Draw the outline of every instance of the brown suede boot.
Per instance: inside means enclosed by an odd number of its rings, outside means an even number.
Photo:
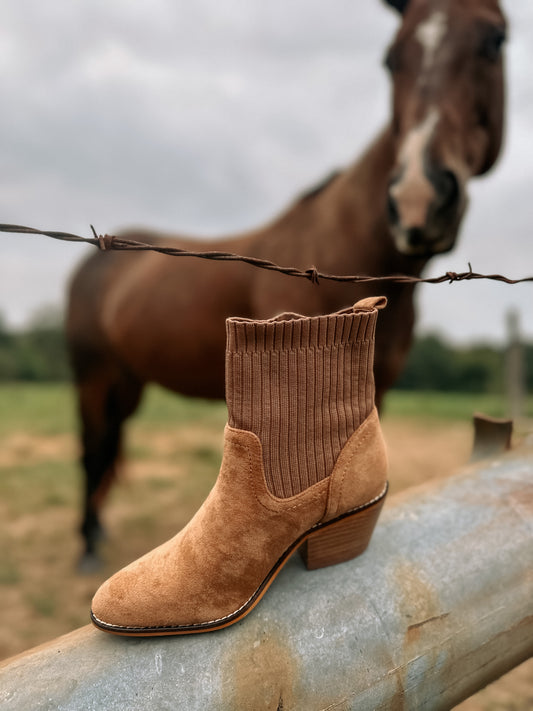
[[[222,628],[244,617],[256,605],[291,554],[299,547],[309,570],[345,561],[362,553],[367,546],[386,494],[386,454],[374,401],[373,353],[377,312],[387,303],[383,297],[359,301],[354,307],[328,316],[308,317],[288,313],[266,321],[227,319],[226,385],[229,422],[225,431],[224,455],[218,479],[204,504],[186,527],[173,538],[109,578],[95,593],[90,617],[99,629],[123,635],[161,635],[200,632]]]

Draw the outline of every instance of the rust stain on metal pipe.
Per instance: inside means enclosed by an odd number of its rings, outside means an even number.
[[[443,615],[438,594],[433,585],[422,577],[419,570],[411,564],[406,562],[402,562],[393,568],[393,575],[394,583],[398,593],[397,609],[402,618],[409,622],[406,626],[406,643],[410,644],[418,639],[420,629],[428,619],[440,619]]]
[[[249,709],[271,711],[294,708],[298,697],[297,688],[302,675],[301,662],[296,654],[292,652],[291,640],[279,632],[274,624],[264,628],[249,624],[247,631],[239,637],[239,643],[234,646],[223,662],[222,673],[222,695],[220,708],[229,709]]]

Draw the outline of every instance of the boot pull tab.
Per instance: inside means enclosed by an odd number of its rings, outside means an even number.
[[[376,297],[370,297],[362,299],[355,303],[353,307],[354,311],[366,310],[370,311],[376,309],[380,310],[385,308],[387,304],[387,297],[383,296]]]

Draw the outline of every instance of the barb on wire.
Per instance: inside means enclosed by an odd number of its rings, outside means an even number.
[[[49,231],[9,224],[0,224],[0,232],[43,235],[57,240],[93,244],[103,251],[109,250],[152,251],[167,255],[198,258],[223,261],[239,261],[259,268],[278,272],[290,276],[304,278],[318,285],[321,280],[350,283],[387,282],[410,284],[423,283],[432,284],[449,283],[474,280],[491,280],[511,284],[533,282],[533,276],[512,279],[498,274],[481,274],[474,272],[470,263],[468,272],[459,272],[449,271],[440,276],[423,278],[400,274],[396,275],[371,276],[363,275],[338,275],[321,272],[314,265],[304,271],[294,267],[281,266],[270,260],[220,251],[192,251],[179,248],[141,242],[110,235],[99,235],[91,224],[92,237],[83,237],[62,231]]]

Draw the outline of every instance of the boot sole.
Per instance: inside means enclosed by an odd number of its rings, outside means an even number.
[[[281,556],[252,596],[237,610],[222,618],[204,623],[176,626],[148,627],[128,627],[110,624],[99,619],[90,611],[91,621],[100,630],[121,636],[159,636],[192,634],[218,630],[233,624],[244,618],[259,602],[292,554],[298,549],[308,570],[312,570],[348,561],[362,554],[367,548],[380,513],[388,490],[388,483],[381,494],[373,500],[342,515],[333,520],[323,524],[317,524],[299,537]]]

